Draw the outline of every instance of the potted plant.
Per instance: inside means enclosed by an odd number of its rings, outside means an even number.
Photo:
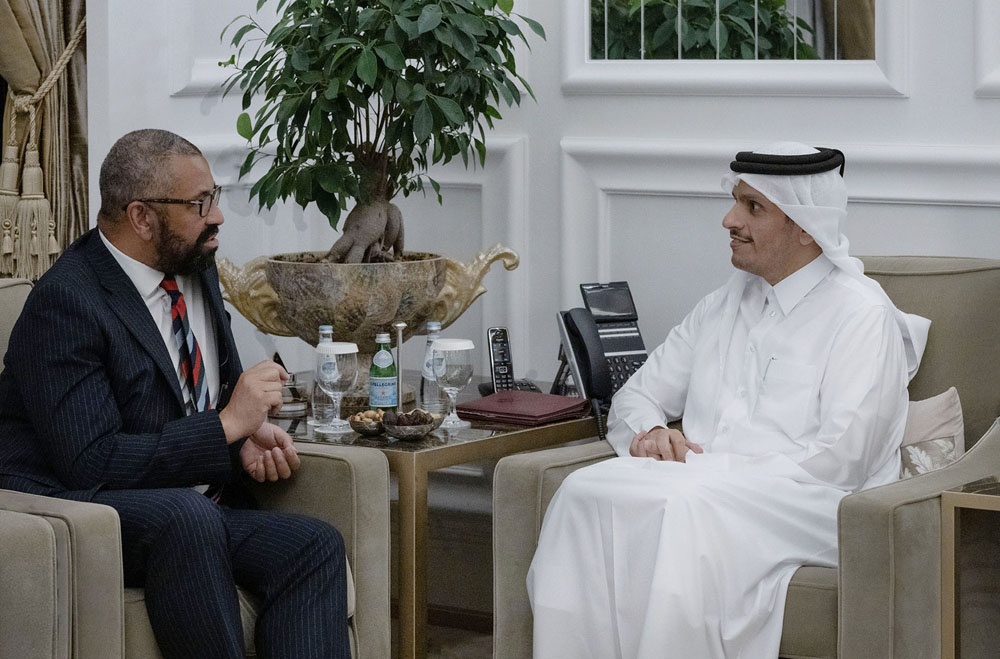
[[[316,325],[334,320],[335,332],[348,341],[348,329],[370,342],[374,327],[405,319],[413,330],[442,305],[438,292],[452,276],[442,261],[416,273],[419,301],[408,292],[374,310],[372,291],[345,292],[350,282],[331,283],[332,279],[359,279],[372,286],[372,268],[350,274],[315,274],[297,267],[319,262],[402,265],[433,260],[432,255],[403,253],[403,220],[392,198],[430,187],[441,201],[439,185],[426,175],[429,163],[446,163],[457,157],[484,166],[486,129],[501,117],[500,106],[519,104],[524,90],[533,95],[529,84],[517,73],[514,52],[516,40],[528,41],[521,24],[545,38],[539,23],[513,12],[513,0],[274,0],[278,21],[268,30],[249,14],[238,17],[225,29],[235,28],[230,42],[238,51],[224,64],[236,68],[224,91],[242,90],[243,112],[237,119],[237,132],[249,141],[251,149],[239,172],[243,178],[262,160],[268,167],[249,191],[262,208],[290,198],[303,208],[314,202],[332,226],[343,231],[331,249],[272,257],[266,261],[267,281],[277,292],[285,324],[300,323],[289,332],[315,342]],[[465,272],[467,305],[482,292],[479,282],[492,261],[503,257],[508,268],[516,267],[516,254],[497,246],[483,270]],[[227,279],[259,302],[261,276],[223,272],[229,298],[240,297],[240,290],[228,290]],[[391,267],[378,295],[399,287],[401,277]],[[302,293],[309,279],[320,291]],[[341,224],[341,215],[353,203],[353,208]],[[329,298],[321,310],[318,298]],[[269,1],[258,0],[258,11]],[[446,324],[455,318],[437,318]],[[251,117],[250,107],[260,101]]]

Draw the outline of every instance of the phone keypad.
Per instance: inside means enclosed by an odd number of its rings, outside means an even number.
[[[613,356],[608,358],[608,364],[611,377],[613,392],[616,392],[646,360],[646,355],[621,355],[619,356]]]

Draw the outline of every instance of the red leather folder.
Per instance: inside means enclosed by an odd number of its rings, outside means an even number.
[[[581,417],[591,410],[590,400],[529,391],[512,390],[497,392],[471,402],[464,403],[457,405],[457,412],[460,417],[467,420],[476,420],[497,423],[507,423],[519,425],[536,425]]]

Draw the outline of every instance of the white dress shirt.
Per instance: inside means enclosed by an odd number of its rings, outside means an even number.
[[[180,354],[172,329],[171,305],[169,295],[160,286],[165,274],[130,257],[116,248],[104,234],[99,231],[101,239],[132,282],[146,305],[167,349],[183,393],[188,414],[195,409],[193,398],[181,371]],[[219,364],[215,327],[199,279],[198,275],[176,275],[175,280],[185,300],[188,320],[202,353],[207,387],[213,409],[217,405],[220,385]]]
[[[619,455],[628,456],[631,439],[637,433],[682,417],[685,436],[708,452],[747,456],[763,472],[852,491],[897,480],[900,467],[899,449],[907,408],[905,352],[892,312],[881,299],[821,256],[772,287],[759,277],[738,271],[724,286],[705,297],[615,395],[609,419],[609,440]]]

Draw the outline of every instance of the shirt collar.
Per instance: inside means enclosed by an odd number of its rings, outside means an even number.
[[[142,263],[120,251],[99,229],[100,238],[134,285],[142,298],[147,300],[161,291],[159,287],[164,277],[164,273]]]
[[[787,316],[796,305],[803,298],[834,269],[834,264],[822,253],[814,259],[814,260],[780,281],[772,288],[765,283],[765,289],[770,288],[781,309],[782,313]]]

